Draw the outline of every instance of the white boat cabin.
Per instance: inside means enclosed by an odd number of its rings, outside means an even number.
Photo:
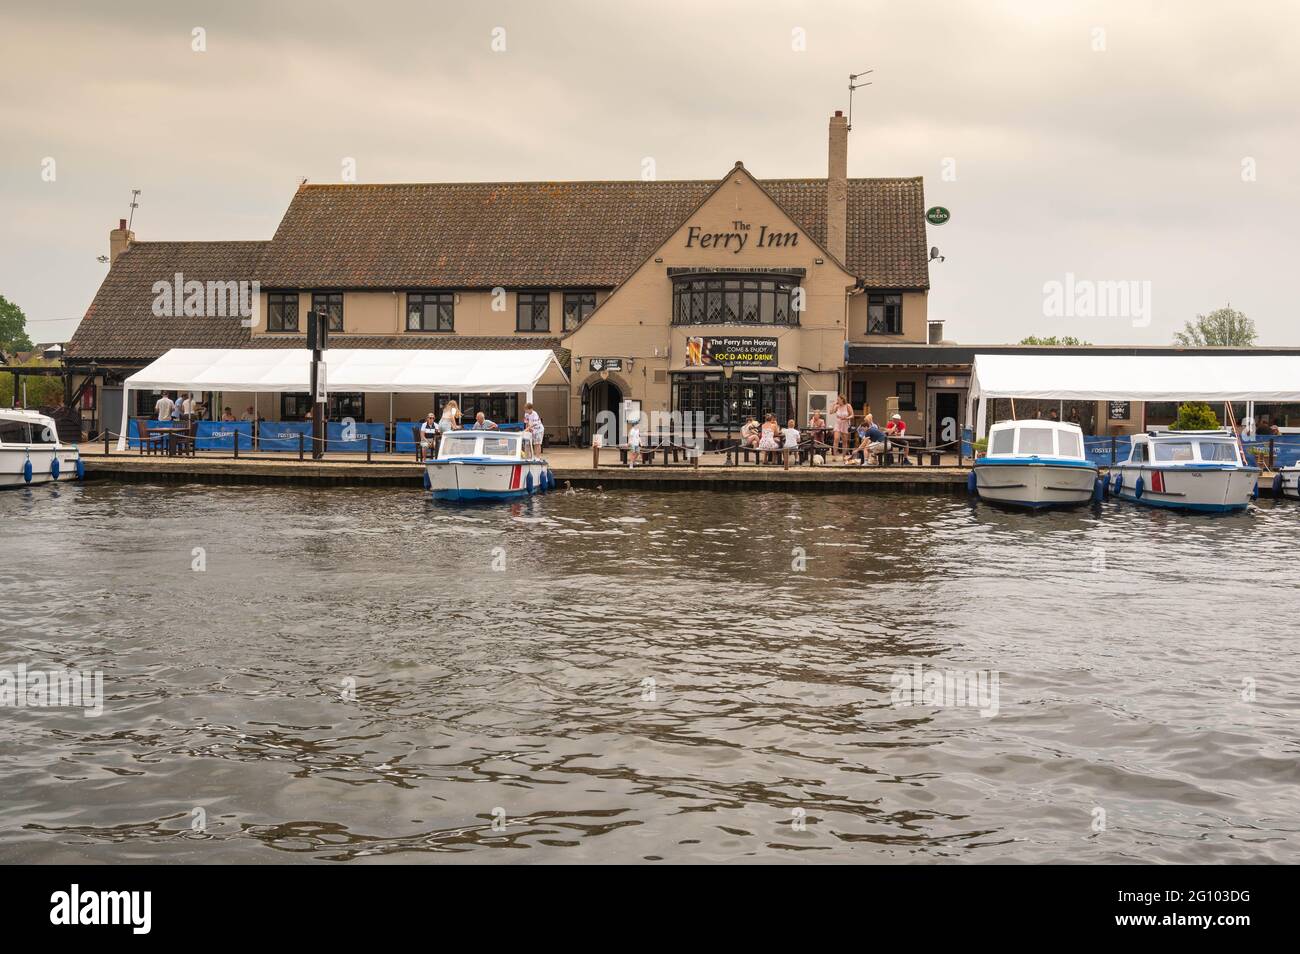
[[[1229,429],[1209,431],[1164,431],[1133,435],[1129,456],[1124,463],[1137,466],[1153,464],[1166,465],[1189,465],[1205,464],[1251,466],[1242,457],[1238,441]]]
[[[60,446],[55,422],[49,417],[33,410],[21,409],[0,409],[0,447],[30,449],[50,449]]]
[[[437,455],[440,460],[470,458],[500,460],[534,460],[531,434],[524,432],[485,430],[462,430],[448,432],[442,436]]]
[[[1016,420],[997,423],[990,428],[987,455],[991,457],[1030,457],[1081,460],[1085,459],[1083,435],[1079,426],[1074,424],[1047,420]]]

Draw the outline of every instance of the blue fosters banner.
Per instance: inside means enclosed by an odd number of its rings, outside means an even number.
[[[263,451],[290,451],[297,452],[299,448],[299,434],[305,435],[302,445],[306,451],[311,452],[311,422],[275,422],[261,421],[259,425],[259,449]]]
[[[239,434],[239,446],[241,451],[253,450],[252,433],[252,422],[223,422],[199,421],[197,427],[195,447],[200,450],[234,450],[235,434]]]
[[[327,452],[346,452],[365,453],[367,449],[367,434],[371,438],[370,445],[373,453],[385,453],[385,425],[381,423],[359,423],[345,424],[338,422],[327,422]]]
[[[128,420],[128,446],[132,448],[139,448],[139,435],[137,423],[137,419],[133,417]],[[162,426],[161,422],[155,419],[151,419],[146,423],[150,428]],[[167,427],[174,423],[169,421]]]
[[[420,427],[422,422],[416,422],[398,421],[395,426],[395,452],[414,454],[416,443],[415,431]]]

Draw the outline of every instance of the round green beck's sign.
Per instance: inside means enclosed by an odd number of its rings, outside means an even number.
[[[941,225],[947,222],[950,218],[950,212],[946,207],[936,206],[927,210],[926,214],[926,218],[929,223],[933,225]]]

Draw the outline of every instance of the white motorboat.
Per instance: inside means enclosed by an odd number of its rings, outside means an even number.
[[[56,481],[76,480],[84,475],[84,466],[77,447],[60,443],[54,419],[33,410],[21,409],[0,409],[0,487],[20,487]]]
[[[1300,463],[1289,466],[1279,468],[1274,477],[1274,496],[1296,499],[1300,499]]]
[[[1019,420],[996,423],[990,428],[988,452],[975,460],[969,483],[982,500],[1021,507],[1038,508],[1078,505],[1098,498],[1097,465],[1084,456],[1083,433],[1077,425],[1047,420]]]
[[[1256,492],[1260,469],[1247,463],[1237,439],[1229,429],[1207,431],[1167,431],[1133,435],[1129,458],[1111,467],[1110,477],[1112,496],[1149,506],[1205,512],[1239,511],[1245,509]]]
[[[463,430],[443,434],[436,458],[426,461],[425,485],[435,499],[453,501],[498,500],[524,497],[554,488],[554,478],[546,461],[534,455],[529,433],[492,430]]]

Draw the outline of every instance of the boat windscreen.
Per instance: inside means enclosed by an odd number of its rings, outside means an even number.
[[[52,444],[57,443],[57,436],[50,426],[29,421],[2,420],[0,424],[0,443],[9,444]]]
[[[444,456],[461,455],[468,455],[473,453],[477,439],[477,435],[468,433],[464,434],[451,433],[443,437],[440,454]]]
[[[1059,456],[1079,458],[1084,457],[1081,435],[1067,430],[1057,431],[1058,436]]]
[[[1021,427],[1019,431],[1019,442],[1018,453],[1024,455],[1052,455],[1056,453],[1053,441],[1053,429],[1038,427]]]
[[[1158,462],[1178,462],[1193,461],[1192,445],[1190,441],[1158,441],[1153,443],[1154,453],[1154,460]]]
[[[1227,441],[1207,441],[1203,440],[1199,442],[1200,455],[1201,461],[1228,462],[1238,462],[1237,449],[1235,443]]]
[[[989,453],[999,455],[1009,455],[1013,453],[1014,429],[1009,428],[993,432]]]
[[[505,437],[485,437],[482,453],[487,456],[517,456],[517,442]]]

